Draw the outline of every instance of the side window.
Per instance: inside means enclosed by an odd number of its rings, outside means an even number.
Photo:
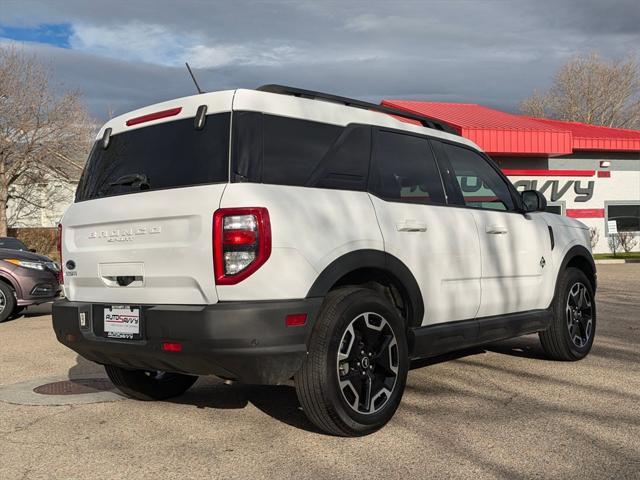
[[[452,168],[466,206],[478,208],[500,210],[514,210],[514,205],[508,185],[504,180],[481,155],[469,149],[442,142],[443,149]]]
[[[370,192],[386,200],[423,204],[446,204],[441,178],[429,142],[426,138],[386,131],[378,131],[376,138],[373,158],[374,164],[370,186]]]
[[[253,112],[235,112],[234,116],[233,131],[234,141],[232,149],[233,163],[233,181],[352,190],[365,191],[368,173],[370,154],[370,126],[352,125],[345,127],[305,120],[276,116]]]

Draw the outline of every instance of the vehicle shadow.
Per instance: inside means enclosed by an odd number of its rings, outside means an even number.
[[[76,364],[69,368],[68,373],[68,378],[72,379],[81,377],[82,375],[89,374],[104,374],[105,378],[107,377],[106,373],[103,366],[88,360],[87,360],[79,355],[76,355]]]
[[[299,403],[293,383],[275,386],[257,385],[252,385],[237,383],[228,384],[223,380],[213,376],[204,376],[199,378],[195,385],[181,396],[168,400],[171,403],[191,406],[201,409],[209,408],[218,410],[233,409],[244,409],[250,404],[269,416],[293,427],[315,433],[322,433],[308,420]],[[107,375],[102,366],[76,355],[76,364],[69,368],[68,373],[69,378],[80,378],[84,375],[102,373],[106,379]]]
[[[296,428],[315,433],[322,433],[307,418],[300,405],[293,385],[288,384],[275,386],[259,385],[249,385],[236,383],[228,384],[221,380],[214,377],[202,377],[191,389],[181,396],[170,400],[170,402],[185,405],[192,405],[198,408],[229,409],[242,409],[251,404],[267,415],[279,421]]]
[[[218,410],[235,409],[244,409],[250,404],[274,419],[296,428],[315,433],[323,433],[308,420],[298,400],[292,381],[279,386],[251,385],[236,383],[227,383],[216,377],[201,377],[192,388],[179,397],[169,400],[169,402],[204,409],[210,408]],[[458,360],[491,352],[505,355],[535,359],[545,358],[537,336],[529,335],[453,352],[439,356],[411,361],[410,371],[446,362]],[[104,373],[103,367],[77,355],[75,365],[69,369],[69,376],[76,379],[87,373]]]
[[[171,403],[195,407],[201,409],[209,408],[218,410],[237,409],[244,409],[250,404],[272,418],[295,428],[314,433],[324,434],[309,421],[299,403],[292,381],[287,384],[274,386],[262,385],[252,385],[237,383],[229,383],[216,377],[200,377],[196,384],[181,396],[167,401]],[[517,356],[525,356],[534,349],[520,338],[499,343],[480,348],[471,348],[435,357],[411,361],[410,370],[412,370],[486,353],[490,351]],[[75,365],[69,369],[68,375],[72,378],[78,378],[87,373],[104,373],[103,367],[78,356]]]

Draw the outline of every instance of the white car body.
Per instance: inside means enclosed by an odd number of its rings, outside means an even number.
[[[75,203],[65,212],[62,257],[75,260],[76,270],[65,270],[65,293],[69,300],[85,302],[157,304],[214,304],[219,301],[244,301],[304,298],[319,275],[331,263],[347,253],[365,248],[386,252],[400,259],[415,276],[425,303],[423,325],[547,308],[552,299],[558,270],[568,249],[575,244],[590,249],[582,223],[541,211],[528,214],[460,208],[453,206],[415,205],[387,202],[367,192],[248,183],[226,183],[129,194]],[[103,126],[95,139],[99,141],[108,127],[112,135],[161,123],[194,117],[199,105],[208,105],[207,114],[237,110],[260,112],[342,126],[357,123],[388,127],[456,142],[480,150],[475,144],[461,137],[404,122],[386,114],[337,104],[258,91],[241,89],[190,96],[146,107],[115,118]],[[268,209],[271,219],[273,241],[271,258],[251,276],[237,285],[215,285],[211,256],[213,211],[221,207],[244,207],[261,206]],[[183,109],[178,115],[127,128],[126,120],[175,107]],[[134,275],[142,280],[126,288],[120,288],[113,279],[120,275]],[[416,222],[426,231],[398,231],[397,224]],[[554,226],[556,247],[551,251],[547,226]],[[539,264],[543,256],[547,264],[543,267]],[[492,227],[503,233],[490,233]]]
[[[104,365],[109,378],[125,394],[143,400],[171,398],[185,392],[201,374],[247,383],[278,384],[293,379],[301,406],[318,428],[338,436],[369,434],[389,421],[400,402],[411,360],[537,332],[546,353],[557,360],[578,360],[588,354],[594,339],[596,274],[587,228],[578,221],[546,212],[545,198],[533,189],[519,194],[488,156],[446,124],[398,110],[321,93],[272,85],[255,90],[234,90],[190,96],[147,107],[110,120],[100,129],[72,204],[61,221],[61,256],[66,298],[53,305],[53,327],[59,341],[87,359]]]

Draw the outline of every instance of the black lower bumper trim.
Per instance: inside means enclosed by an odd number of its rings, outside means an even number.
[[[307,351],[307,341],[322,299],[309,298],[300,300],[252,302],[221,302],[211,306],[172,305],[142,306],[142,340],[126,340],[106,338],[102,335],[102,317],[95,312],[102,311],[92,303],[61,300],[53,304],[53,326],[58,340],[85,358],[94,362],[135,369],[158,370],[199,375],[214,375],[247,383],[264,384],[277,384],[286,381],[294,375],[300,367]],[[287,327],[284,320],[288,314],[307,314],[307,322],[302,326]],[[162,342],[179,342],[183,346],[180,352],[162,351]],[[84,326],[79,322],[82,315]]]

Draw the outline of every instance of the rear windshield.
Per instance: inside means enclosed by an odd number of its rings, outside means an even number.
[[[101,139],[95,142],[76,192],[76,202],[110,196],[137,193],[143,191],[185,187],[197,185],[228,182],[228,172],[230,113],[208,115],[204,128],[200,130],[194,129],[194,118],[169,122],[111,135],[107,150],[103,148]]]

